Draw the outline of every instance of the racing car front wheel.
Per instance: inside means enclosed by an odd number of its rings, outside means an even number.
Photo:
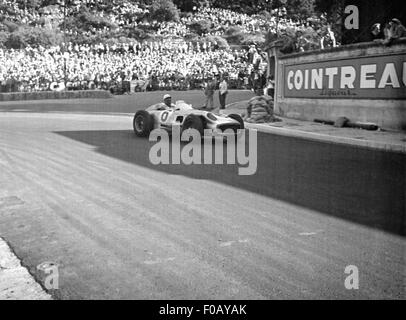
[[[136,113],[133,120],[133,126],[135,134],[140,137],[144,137],[148,136],[151,131],[153,127],[153,120],[151,115],[146,111],[145,110],[141,110]]]

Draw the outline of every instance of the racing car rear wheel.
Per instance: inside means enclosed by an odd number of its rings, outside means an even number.
[[[244,129],[244,122],[241,116],[237,114],[232,114],[228,115],[228,117],[237,121],[240,123],[240,129]]]
[[[196,115],[191,114],[187,116],[183,123],[182,128],[182,132],[188,129],[194,129],[198,131],[200,134],[202,138],[203,136],[203,132],[204,128],[202,120],[200,117]]]
[[[151,131],[153,127],[153,121],[152,117],[147,111],[143,110],[141,110],[136,113],[133,120],[133,125],[134,131],[137,136],[144,137],[148,136]]]

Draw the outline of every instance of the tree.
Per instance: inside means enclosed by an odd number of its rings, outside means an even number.
[[[197,21],[190,24],[189,27],[192,32],[197,34],[201,36],[206,33],[210,32],[212,23],[210,22],[212,21],[204,20],[199,20],[201,21]]]
[[[315,0],[287,0],[286,6],[287,12],[290,17],[291,18],[295,20],[300,20],[302,21],[313,16],[315,13]]]
[[[0,48],[4,48],[6,47],[6,43],[8,39],[9,35],[10,34],[6,31],[0,31]]]
[[[194,10],[193,9],[194,7],[197,8],[201,7],[207,1],[197,0],[174,0],[174,4],[182,11],[190,12]]]
[[[179,21],[179,11],[175,4],[170,0],[154,0],[151,5],[150,10],[150,18],[154,20],[161,21]]]
[[[56,31],[45,28],[37,28],[25,26],[22,26],[10,34],[5,42],[5,46],[8,48],[12,48],[17,49],[26,47],[27,45],[36,46],[40,45],[46,47],[54,45],[60,44],[62,40],[62,34]]]
[[[118,26],[112,23],[107,19],[99,16],[92,13],[84,6],[78,14],[67,17],[65,22],[60,26],[62,28],[67,27],[65,28],[75,30],[82,31],[80,30],[88,31],[94,28],[100,29],[101,28],[106,27],[114,29]]]
[[[225,34],[224,32],[224,37],[230,45],[231,44],[241,44],[244,38],[244,34],[241,29],[241,28],[233,26],[226,30]]]

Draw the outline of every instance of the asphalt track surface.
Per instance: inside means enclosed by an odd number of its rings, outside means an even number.
[[[133,136],[131,116],[78,113],[1,112],[0,117],[0,235],[6,239],[22,262],[42,282],[36,266],[44,262],[55,262],[59,267],[59,290],[50,290],[55,298],[66,299],[379,299],[387,298],[405,299],[405,217],[406,155],[258,133],[258,170],[254,176],[238,176],[237,165],[152,165],[148,156],[152,142]],[[343,284],[347,275],[344,270],[347,265],[356,265],[359,271],[359,290],[347,290]]]

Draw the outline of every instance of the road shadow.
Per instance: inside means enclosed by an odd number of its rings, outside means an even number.
[[[65,137],[94,146],[99,153],[140,166],[174,175],[180,175],[195,179],[206,179],[290,203],[339,218],[398,235],[405,236],[405,218],[406,156],[402,154],[371,150],[357,147],[304,140],[304,139],[258,133],[258,164],[256,174],[249,176],[238,176],[238,165],[153,165],[149,159],[149,152],[154,143],[144,138],[137,138],[131,130],[103,130],[101,131],[64,131],[56,133]],[[248,193],[246,201],[250,201]]]

